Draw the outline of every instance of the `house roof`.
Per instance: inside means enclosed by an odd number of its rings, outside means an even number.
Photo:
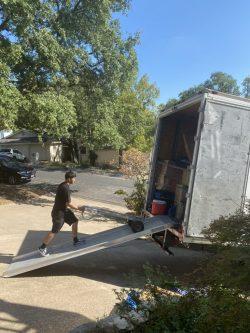
[[[7,144],[24,143],[39,143],[39,141],[38,137],[24,137],[22,138],[6,138],[0,139],[0,144]]]
[[[40,141],[37,133],[23,129],[13,133],[2,139],[0,139],[0,145],[13,144],[20,144],[24,143],[28,144],[33,143],[40,143],[45,142],[56,143],[60,142],[59,140],[55,140],[47,135],[45,132],[42,137],[42,142]]]

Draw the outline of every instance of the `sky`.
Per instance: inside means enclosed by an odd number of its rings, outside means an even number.
[[[140,45],[136,47],[139,63],[139,75],[148,74],[150,81],[155,83],[160,90],[159,103],[165,103],[170,98],[177,97],[180,92],[209,78],[210,74],[216,71],[222,71],[232,75],[240,84],[246,76],[250,76],[250,0],[245,0],[132,0],[130,10],[127,16],[120,17],[122,30],[125,35],[140,32]]]

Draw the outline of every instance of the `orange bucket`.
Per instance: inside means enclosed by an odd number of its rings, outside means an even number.
[[[166,212],[167,205],[165,201],[159,200],[154,199],[152,203],[152,207],[151,212],[152,215],[164,215]]]

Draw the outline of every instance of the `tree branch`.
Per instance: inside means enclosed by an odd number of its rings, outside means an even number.
[[[8,17],[6,17],[4,21],[0,24],[0,31],[5,29],[7,25],[8,21],[9,23],[10,18]]]
[[[0,41],[4,41],[3,42],[8,40],[0,33]]]
[[[78,0],[73,9],[73,12],[75,12],[79,6],[81,2],[81,0]]]
[[[60,9],[60,5],[59,0],[56,0],[57,10],[59,13]]]

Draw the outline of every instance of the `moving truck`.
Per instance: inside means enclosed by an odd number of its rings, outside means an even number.
[[[250,178],[249,174],[250,160],[250,99],[243,98],[206,89],[206,92],[195,96],[172,108],[163,110],[159,116],[153,152],[151,159],[150,173],[146,203],[146,210],[151,211],[153,201],[158,200],[165,201],[167,206],[166,213],[177,223],[179,231],[178,235],[187,243],[206,243],[203,234],[203,229],[209,226],[211,222],[221,216],[233,213],[238,209],[246,209],[250,199]]]

